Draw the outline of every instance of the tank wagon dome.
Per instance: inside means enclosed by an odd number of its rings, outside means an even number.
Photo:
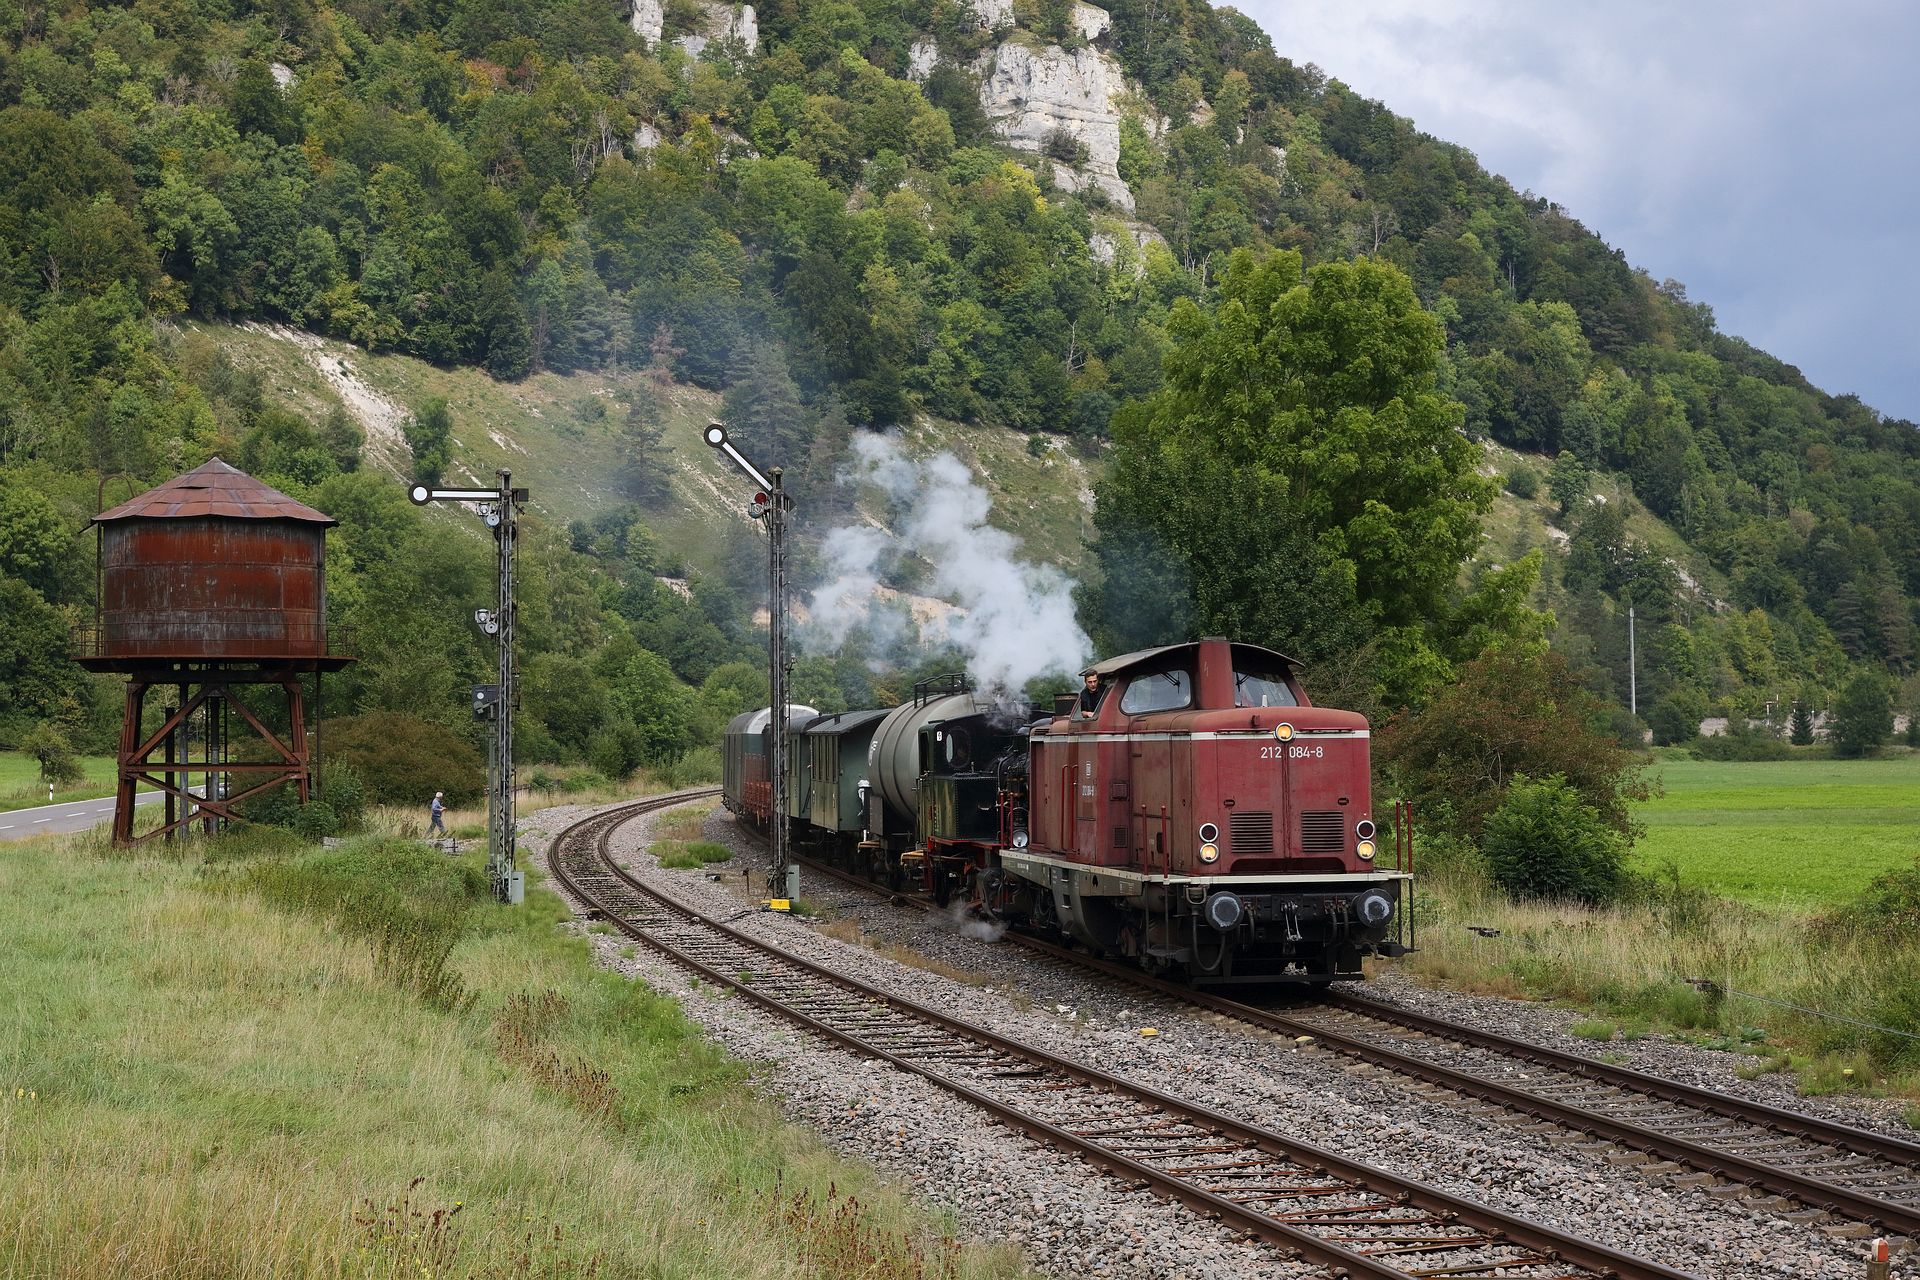
[[[755,711],[745,712],[731,722],[727,731],[758,735],[765,733],[770,726],[773,712],[771,707],[764,707]],[[789,703],[787,724],[790,731],[801,729],[820,714],[816,708],[796,703]]]
[[[296,662],[305,670],[336,666],[348,659],[328,645],[325,582],[325,530],[339,522],[216,458],[93,518],[99,537],[99,610],[97,624],[78,656],[83,664],[103,670],[155,662]]]
[[[1009,727],[1019,724],[1021,717],[986,694],[968,691],[917,698],[887,711],[869,745],[869,777],[898,820],[910,820],[916,812],[922,763],[920,753],[920,730],[950,720],[1005,711]]]

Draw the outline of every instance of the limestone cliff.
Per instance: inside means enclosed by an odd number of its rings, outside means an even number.
[[[980,59],[981,103],[997,134],[1011,147],[1049,156],[1053,163],[1057,185],[1076,192],[1097,186],[1121,209],[1133,211],[1134,195],[1118,173],[1121,111],[1116,102],[1128,89],[1119,63],[1104,47],[1111,23],[1105,10],[1083,3],[1076,5],[1072,20],[1078,38],[1073,49],[1040,42],[1030,33],[1016,31]],[[984,22],[999,16],[982,11],[993,8],[991,0],[975,0]]]
[[[722,0],[704,0],[699,31],[676,38],[676,43],[691,56],[698,57],[711,43],[737,41],[743,53],[752,54],[757,50],[759,37],[756,11],[752,5],[727,3]],[[631,28],[645,40],[649,48],[657,46],[663,38],[665,22],[665,0],[632,0],[629,20]]]

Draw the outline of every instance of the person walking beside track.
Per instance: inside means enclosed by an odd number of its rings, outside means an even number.
[[[430,804],[430,817],[429,836],[436,832],[446,835],[443,819],[445,808],[443,799],[444,793],[437,790]]]

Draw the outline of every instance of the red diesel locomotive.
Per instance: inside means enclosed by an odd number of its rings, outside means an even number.
[[[1297,663],[1268,649],[1210,639],[1117,657],[1097,666],[1102,695],[1094,712],[1057,715],[1032,729],[1028,750],[1028,827],[1012,833],[999,858],[1009,884],[1019,884],[1029,917],[1053,920],[1074,939],[1097,950],[1211,979],[1288,977],[1317,982],[1359,976],[1362,954],[1403,950],[1386,935],[1399,912],[1403,872],[1376,869],[1377,832],[1372,813],[1368,725],[1357,713],[1313,707],[1297,681]]]
[[[1100,698],[1091,712],[1074,704],[1038,720],[975,695],[957,681],[931,683],[888,713],[818,717],[794,738],[792,834],[802,845],[890,884],[922,887],[943,903],[962,895],[981,913],[1019,926],[1063,933],[1088,949],[1201,981],[1328,981],[1359,977],[1364,954],[1401,955],[1404,871],[1377,868],[1378,839],[1371,801],[1368,726],[1357,713],[1313,707],[1298,682],[1298,663],[1265,648],[1210,638],[1116,657],[1099,664]],[[728,768],[728,806],[753,819],[744,774]],[[824,818],[821,800],[844,790],[848,798]],[[750,758],[730,733],[726,761]],[[841,765],[865,752],[866,777]]]

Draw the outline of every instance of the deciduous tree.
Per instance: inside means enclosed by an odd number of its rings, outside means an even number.
[[[1861,669],[1854,674],[1836,700],[1830,737],[1836,754],[1845,757],[1858,757],[1877,750],[1893,732],[1893,709],[1891,693],[1885,678],[1871,669]]]
[[[1097,491],[1105,590],[1090,599],[1094,625],[1127,642],[1172,637],[1124,633],[1120,625],[1135,587],[1127,557],[1153,545],[1173,562],[1157,576],[1187,582],[1187,610],[1161,605],[1162,618],[1188,613],[1194,625],[1314,658],[1382,638],[1382,682],[1400,699],[1416,698],[1447,672],[1444,625],[1462,607],[1455,590],[1461,564],[1477,545],[1492,489],[1473,471],[1480,451],[1460,434],[1462,408],[1434,389],[1443,333],[1397,267],[1369,261],[1328,263],[1305,276],[1297,253],[1235,254],[1222,281],[1219,305],[1208,312],[1183,301],[1174,308],[1164,390],[1115,416],[1116,449],[1109,475]]]

